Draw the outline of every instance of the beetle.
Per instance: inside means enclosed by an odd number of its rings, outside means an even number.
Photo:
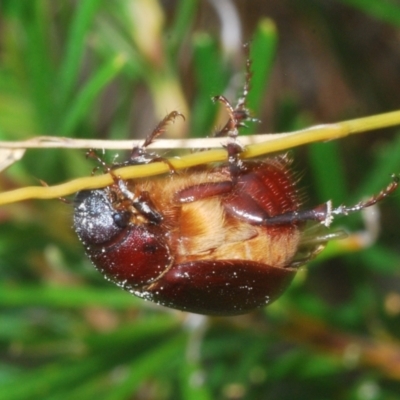
[[[74,203],[74,228],[94,266],[109,280],[138,297],[172,308],[201,314],[226,316],[242,314],[271,303],[284,292],[295,275],[298,268],[322,250],[328,240],[336,235],[326,231],[334,215],[346,215],[377,203],[398,187],[397,178],[378,194],[351,207],[341,206],[333,209],[330,201],[310,209],[303,209],[296,178],[291,171],[291,160],[287,154],[255,160],[241,160],[240,155],[242,149],[237,140],[238,130],[250,116],[245,104],[249,81],[247,77],[243,95],[235,108],[222,95],[213,99],[225,105],[229,116],[228,123],[215,136],[228,136],[226,147],[228,161],[215,165],[204,165],[158,177],[129,180],[123,180],[113,174],[113,169],[125,165],[144,164],[163,159],[145,150],[165,129],[167,124],[181,114],[175,111],[166,116],[140,147],[135,147],[127,161],[105,168],[114,178],[114,183],[104,189],[86,190],[77,193]]]

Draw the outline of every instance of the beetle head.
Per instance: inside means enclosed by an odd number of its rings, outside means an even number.
[[[99,245],[103,243],[108,242],[120,233],[127,225],[129,221],[129,213],[125,212],[116,212],[112,206],[109,196],[105,190],[89,190],[79,192],[76,196],[74,202],[75,207],[74,220],[74,227],[81,241],[85,244]]]

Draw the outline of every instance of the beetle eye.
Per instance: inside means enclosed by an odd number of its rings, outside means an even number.
[[[112,217],[116,225],[121,228],[125,228],[128,224],[130,219],[130,213],[128,212],[120,212],[118,213],[114,213]]]

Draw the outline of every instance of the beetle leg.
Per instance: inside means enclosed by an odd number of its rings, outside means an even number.
[[[243,151],[243,147],[235,141],[238,135],[238,128],[246,126],[244,121],[258,121],[257,119],[251,118],[250,113],[247,107],[247,98],[250,87],[250,81],[252,76],[250,59],[248,56],[246,63],[246,76],[242,94],[234,108],[223,95],[216,96],[211,99],[215,102],[218,101],[224,105],[228,113],[229,117],[228,121],[222,129],[215,133],[214,137],[220,137],[227,136],[231,139],[225,147],[228,153],[228,160],[232,181],[234,185],[237,183],[239,174],[243,169],[243,164],[239,156],[239,154]],[[247,54],[248,52],[248,46],[246,46]]]
[[[215,102],[219,101],[224,105],[228,113],[229,117],[228,121],[225,125],[220,131],[215,134],[216,137],[220,137],[227,136],[235,138],[238,136],[238,128],[240,123],[238,118],[239,116],[239,111],[242,112],[242,110],[236,110],[224,96],[219,95],[214,97],[211,99]],[[248,118],[246,116],[244,119]]]
[[[178,116],[185,119],[184,115],[176,111],[172,111],[163,118],[163,119],[156,127],[146,138],[144,142],[141,146],[137,146],[132,149],[130,156],[126,164],[130,165],[145,164],[152,162],[158,161],[162,161],[167,163],[172,171],[174,170],[171,164],[161,157],[150,154],[145,150],[155,139],[166,131],[167,125],[175,120]]]
[[[167,127],[169,123],[174,122],[177,117],[181,117],[184,121],[185,119],[184,115],[177,111],[173,111],[169,113],[168,113],[163,119],[156,127],[151,134],[146,137],[144,144],[143,142],[142,148],[146,148],[148,146],[152,143],[153,143],[156,138],[165,132]]]
[[[91,149],[89,149],[86,153],[86,158],[91,158],[96,160],[103,168],[103,172],[105,173],[109,173],[111,170],[111,166],[106,163],[96,152],[95,150]],[[95,173],[95,172],[101,167],[97,166],[92,171],[91,175],[93,176]]]
[[[138,198],[134,199],[133,203],[132,203],[136,210],[141,214],[147,218],[150,222],[154,224],[158,224],[162,222],[163,218],[162,214],[157,211],[147,191],[142,191]]]
[[[281,213],[274,216],[269,216],[265,210],[246,193],[242,193],[238,195],[231,197],[224,202],[225,208],[228,213],[253,224],[271,226],[297,223],[301,223],[309,221],[316,221],[328,227],[332,222],[334,215],[347,215],[351,213],[356,212],[373,205],[380,201],[396,190],[399,185],[399,177],[392,175],[392,181],[387,187],[377,194],[364,201],[362,201],[352,206],[348,206],[342,205],[336,208],[332,208],[331,200],[312,209],[304,210],[297,210]]]
[[[379,202],[395,191],[398,188],[400,180],[398,176],[392,174],[392,181],[382,190],[377,194],[372,196],[366,200],[358,203],[352,206],[348,206],[342,205],[336,208],[332,209],[331,203],[330,201],[311,210],[301,211],[296,214],[300,214],[302,220],[315,220],[320,222],[324,225],[329,226],[331,223],[335,215],[347,215],[351,213],[360,211],[364,209],[372,206]]]
[[[218,182],[204,183],[196,185],[183,189],[175,194],[175,200],[181,203],[188,203],[214,196],[221,195],[228,193],[232,190],[233,184],[231,181],[221,181],[223,182]]]
[[[320,221],[326,218],[329,208],[329,204],[327,203],[310,210],[292,211],[282,213],[272,216],[254,200],[251,196],[246,193],[240,193],[240,194],[227,198],[224,202],[225,209],[229,214],[234,216],[251,224],[258,225],[273,226],[290,224],[304,222],[310,220]]]
[[[237,110],[232,107],[229,101],[223,96],[216,96],[212,100],[222,102],[225,106],[230,117],[224,128],[215,135],[218,136],[228,136],[230,140],[227,145],[223,146],[226,148],[228,155],[228,162],[230,170],[231,178],[234,185],[237,183],[238,177],[243,168],[243,164],[241,158],[240,160],[239,154],[243,151],[243,147],[236,141],[238,134],[238,128],[241,124],[240,119],[237,119]],[[244,119],[247,119],[248,116],[247,113]],[[238,110],[238,111],[242,112],[242,110]],[[247,110],[243,108],[247,112]]]
[[[237,184],[239,177],[244,168],[242,159],[240,158],[239,154],[243,151],[243,147],[233,138],[228,144],[224,146],[226,148],[228,155],[228,162],[230,174],[233,185]]]
[[[266,222],[267,225],[297,222],[304,222],[308,220],[312,220],[317,221],[328,227],[329,227],[332,222],[335,215],[347,215],[351,213],[361,211],[361,210],[374,205],[395,191],[399,185],[399,177],[393,175],[391,183],[377,194],[372,196],[368,199],[360,202],[352,206],[348,206],[342,205],[336,208],[332,208],[331,201],[318,206],[313,209],[309,210],[296,211],[282,214],[271,218]]]
[[[249,115],[248,110],[244,107],[245,103],[245,96],[239,102],[237,107],[234,109],[227,99],[223,96],[216,96],[212,100],[222,102],[225,106],[230,117],[223,129],[216,134],[217,137],[222,136],[228,136],[230,140],[225,147],[228,153],[228,163],[233,184],[237,184],[238,177],[243,169],[243,163],[239,156],[239,154],[243,151],[243,147],[236,141],[238,134],[238,128],[245,125],[241,121],[249,119]]]
[[[148,219],[150,223],[157,224],[161,223],[163,219],[162,215],[157,211],[147,191],[142,191],[138,197],[135,197],[134,193],[131,192],[124,181],[118,178],[117,183],[119,191],[125,198],[129,200],[134,208],[143,216]]]
[[[246,193],[242,192],[239,194],[228,196],[223,199],[224,207],[227,213],[254,225],[280,225],[311,220],[315,220],[319,221],[326,217],[327,212],[326,207],[326,203],[312,210],[286,212],[272,217],[250,196]],[[175,196],[176,201],[183,203],[189,203],[210,197],[227,194],[231,192],[235,184],[230,181],[221,181],[223,182],[206,183],[192,186],[179,191]]]
[[[251,68],[251,61],[248,56],[246,63],[246,70],[245,81],[242,94],[234,108],[224,96],[217,96],[213,97],[213,101],[218,101],[222,102],[225,106],[230,117],[228,121],[222,129],[215,133],[214,137],[222,137],[227,136],[236,137],[238,133],[237,128],[246,126],[244,121],[253,121],[255,122],[259,120],[250,117],[250,112],[247,107],[247,98],[249,91],[250,87],[250,83],[252,75]],[[246,49],[248,50],[248,46]]]
[[[348,206],[342,205],[330,211],[331,215],[327,215],[327,224],[328,226],[333,218],[333,215],[347,215],[354,212],[360,211],[366,208],[374,205],[382,200],[392,193],[398,188],[400,180],[399,177],[393,174],[392,176],[392,180],[387,186],[387,187],[382,190],[377,194],[372,196],[366,200],[358,203],[352,206]]]

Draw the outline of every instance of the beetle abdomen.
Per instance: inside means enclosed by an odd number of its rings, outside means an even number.
[[[271,267],[264,264],[241,260],[225,260],[223,261],[198,261],[179,265],[171,269],[164,275],[162,280],[156,282],[137,295],[148,300],[154,301],[162,305],[186,311],[210,315],[236,315],[248,312],[253,309],[270,303],[280,296],[290,283],[294,276],[296,271],[292,269]]]

